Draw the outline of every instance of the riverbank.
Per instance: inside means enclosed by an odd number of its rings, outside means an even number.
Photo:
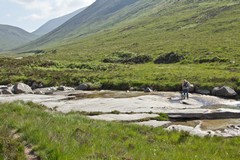
[[[238,127],[240,116],[240,102],[232,99],[225,99],[217,97],[197,94],[190,94],[190,99],[182,100],[178,92],[158,92],[146,93],[142,92],[104,91],[83,91],[69,90],[67,91],[57,91],[50,95],[23,94],[17,95],[0,95],[0,102],[12,102],[17,100],[30,101],[43,105],[54,111],[66,113],[75,112],[82,114],[88,115],[89,118],[100,120],[115,121],[129,122],[153,126],[163,126],[164,128],[189,131],[189,128],[181,127],[184,126],[194,127],[190,129],[193,130],[201,122],[200,131],[193,134],[203,136],[209,135],[213,137],[214,135],[227,137],[238,136],[240,135],[240,131],[236,129],[236,132],[226,130],[231,126]],[[158,117],[160,113],[164,113],[169,116],[170,120],[165,122],[159,121],[155,121],[154,118]],[[221,119],[224,121],[224,125],[213,121]],[[208,123],[215,124],[215,127],[212,127],[213,129],[207,125]],[[205,117],[199,119],[199,115]],[[205,120],[210,121],[205,124]],[[211,130],[210,134],[208,133],[209,129]],[[174,128],[170,127],[175,124]],[[182,118],[178,119],[180,115]],[[220,118],[216,117],[220,115]],[[204,134],[201,134],[203,130]]]

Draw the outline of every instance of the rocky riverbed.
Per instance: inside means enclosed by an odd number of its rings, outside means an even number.
[[[240,101],[197,94],[190,94],[190,98],[182,101],[180,94],[176,92],[158,92],[146,93],[142,92],[106,91],[77,91],[73,89],[62,91],[55,91],[50,94],[42,94],[49,92],[50,88],[44,88],[37,92],[40,94],[26,94],[4,95],[0,95],[0,102],[10,102],[18,100],[28,101],[32,101],[36,103],[42,104],[53,110],[65,113],[72,112],[76,112],[95,113],[93,114],[89,114],[88,117],[96,120],[119,121],[124,121],[141,125],[147,125],[155,127],[161,126],[169,130],[186,131],[193,135],[206,136],[222,136],[227,137],[240,136]],[[158,121],[152,119],[159,116],[160,113],[165,113],[169,115],[170,121]]]

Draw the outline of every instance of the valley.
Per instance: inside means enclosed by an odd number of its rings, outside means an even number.
[[[167,159],[227,159],[231,160],[239,158],[240,154],[238,147],[240,143],[239,133],[240,61],[240,17],[240,2],[235,0],[102,0],[96,0],[93,4],[61,17],[49,21],[30,33],[19,28],[7,25],[0,25],[0,159],[26,159],[26,149],[33,154],[36,159],[122,159],[126,160],[141,159]],[[189,99],[181,100],[182,82],[186,78],[192,85]],[[13,85],[20,82],[25,83],[30,91],[23,94],[17,94]]]

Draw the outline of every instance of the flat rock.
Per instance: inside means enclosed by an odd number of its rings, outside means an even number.
[[[137,122],[134,124],[149,126],[155,127],[159,127],[164,126],[171,123],[170,121],[163,121],[151,120],[149,121]]]
[[[121,114],[104,114],[96,116],[91,116],[90,118],[102,120],[115,121],[137,121],[148,118],[157,117],[159,113],[166,113],[170,115],[184,115],[190,116],[195,114],[200,115],[198,114],[206,115],[210,113],[223,115],[225,113],[236,114],[240,113],[240,109],[214,108],[204,108],[204,106],[208,106],[217,105],[221,106],[228,105],[232,105],[239,106],[240,102],[238,101],[225,99],[212,96],[193,94],[189,94],[189,99],[184,101],[188,104],[183,104],[179,93],[175,92],[158,92],[143,94],[145,92],[140,92],[140,94],[133,93],[136,96],[129,97],[129,93],[123,93],[122,91],[120,97],[116,96],[115,98],[101,97],[110,91],[66,91],[56,92],[55,89],[49,89],[45,89],[43,93],[50,91],[54,91],[54,95],[35,95],[31,94],[9,95],[0,95],[0,102],[12,102],[17,100],[30,101],[44,105],[51,109],[55,108],[56,111],[66,113],[74,111],[97,112],[109,113],[113,111],[119,111]],[[176,130],[180,130],[187,131],[194,135],[204,136],[215,135],[227,137],[236,136],[239,132],[232,128],[225,128],[225,131],[221,129],[217,132],[206,131],[197,126],[195,127],[188,126],[182,127],[170,125]],[[151,121],[141,122],[137,124],[143,125],[158,126],[165,125],[165,122]],[[78,99],[74,99],[74,94],[87,94],[88,96]],[[94,94],[94,97],[98,93],[98,98],[86,98]],[[114,91],[114,95],[120,93]],[[134,114],[122,114],[124,113],[130,113],[130,112]],[[171,130],[171,126],[167,129]],[[121,95],[126,94],[125,96]]]
[[[160,115],[156,114],[101,114],[103,115],[89,116],[88,116],[89,118],[97,120],[115,121],[133,121],[149,118],[157,117]]]

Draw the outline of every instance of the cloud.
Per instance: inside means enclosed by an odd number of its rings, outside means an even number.
[[[41,20],[48,19],[59,17],[63,15],[65,15],[76,10],[86,6],[89,5],[95,1],[95,0],[50,0],[10,0],[13,2],[20,5],[22,7],[26,10],[31,11],[32,14],[28,16],[20,18],[22,19],[20,20],[31,20],[33,21],[43,19]]]

